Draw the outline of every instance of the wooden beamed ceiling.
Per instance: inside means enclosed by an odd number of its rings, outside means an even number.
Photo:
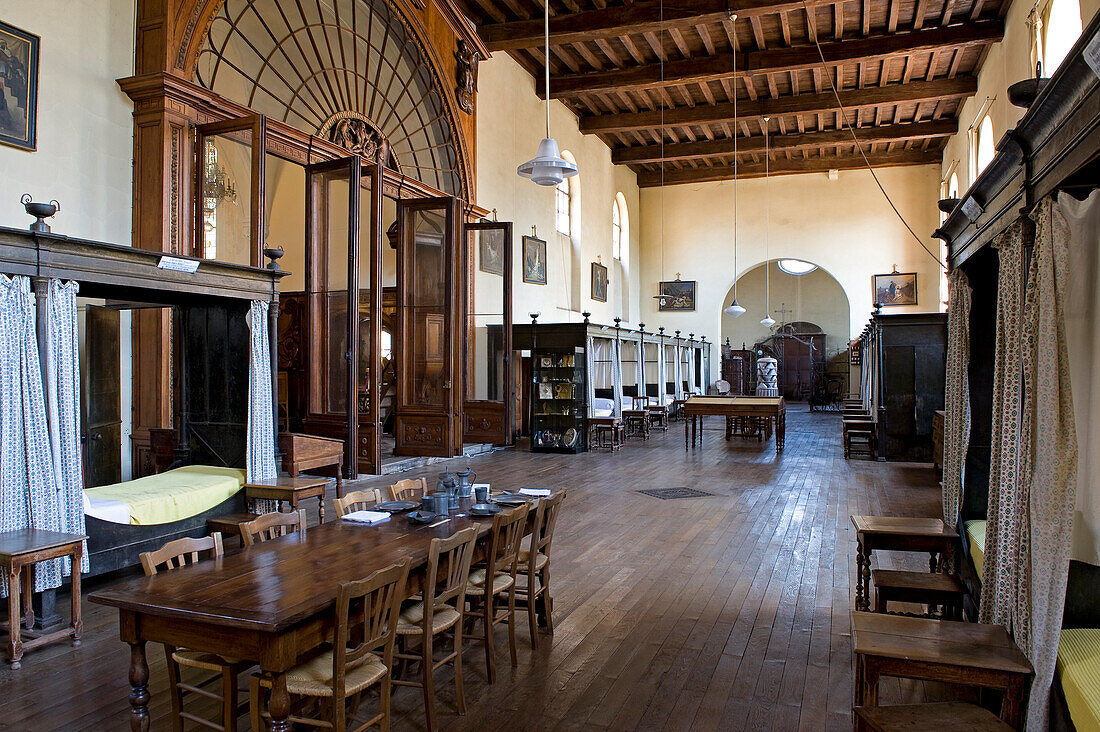
[[[641,186],[732,179],[736,132],[738,176],[764,175],[764,124],[769,132],[770,172],[777,174],[863,168],[865,157],[875,167],[937,163],[948,137],[957,132],[961,102],[976,92],[976,78],[990,45],[1002,39],[1009,0],[794,0],[677,0],[550,0],[550,93],[578,114],[581,132],[598,135],[612,150],[612,160],[635,169]],[[543,28],[541,0],[461,0],[489,50],[508,52],[535,77],[537,91],[542,96]]]

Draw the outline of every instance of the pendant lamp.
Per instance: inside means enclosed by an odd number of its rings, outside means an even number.
[[[547,186],[558,186],[564,179],[578,175],[578,165],[561,157],[558,142],[550,135],[550,95],[549,80],[550,76],[549,9],[548,4],[549,0],[544,1],[545,65],[544,85],[546,109],[546,136],[540,143],[535,157],[519,166],[516,172],[522,177],[530,179],[538,185]]]
[[[770,316],[770,198],[769,175],[770,169],[769,126],[770,117],[763,117],[763,127],[765,139],[765,261],[766,283],[766,315],[759,323],[769,329],[777,322]]]
[[[737,296],[737,282],[738,278],[737,265],[737,208],[738,204],[737,187],[737,171],[738,167],[737,148],[737,96],[735,88],[733,96],[733,114],[734,118],[733,131],[733,164],[734,168],[733,183],[733,265],[734,291],[733,302],[723,310],[728,315],[737,318],[746,312],[745,308],[738,303]],[[736,63],[737,53],[733,53],[733,69],[734,79],[736,79],[737,68]],[[729,17],[731,23],[735,21],[738,16],[732,12]]]

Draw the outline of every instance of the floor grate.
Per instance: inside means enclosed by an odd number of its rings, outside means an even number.
[[[641,490],[637,492],[664,500],[687,498],[709,497],[717,494],[684,487],[669,488]]]

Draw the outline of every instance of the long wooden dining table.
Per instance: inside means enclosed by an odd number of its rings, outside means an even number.
[[[729,441],[731,437],[731,418],[741,418],[758,419],[764,421],[766,433],[765,438],[770,440],[773,425],[776,439],[775,446],[777,456],[785,448],[785,401],[784,397],[724,396],[707,396],[693,395],[683,403],[683,413],[685,420],[685,450],[689,444],[689,433],[691,447],[695,446],[697,434],[701,446],[703,434],[703,419],[707,416],[720,416],[726,419],[725,439]]]
[[[149,730],[149,673],[145,644],[155,642],[256,662],[272,683],[269,703],[270,731],[290,731],[290,704],[285,675],[300,659],[332,638],[335,621],[334,607],[340,582],[363,579],[375,571],[409,557],[412,563],[406,595],[421,591],[431,539],[445,537],[470,526],[477,528],[480,540],[487,538],[492,519],[463,515],[470,502],[466,500],[447,522],[435,527],[411,524],[402,513],[373,526],[338,520],[166,573],[137,578],[92,594],[90,601],[119,609],[121,639],[131,647],[130,680],[130,729],[136,732]],[[533,504],[528,523],[529,530],[534,517]]]

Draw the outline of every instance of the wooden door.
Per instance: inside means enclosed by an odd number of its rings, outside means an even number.
[[[120,324],[119,311],[90,305],[85,308],[85,330],[82,379],[82,432],[84,480],[86,488],[121,482],[121,453]]]
[[[462,384],[462,346],[457,316],[464,311],[465,292],[458,285],[460,274],[465,272],[465,247],[457,247],[458,205],[453,197],[402,200],[398,202],[398,321],[400,325],[396,415],[394,429],[395,453],[401,455],[452,456],[461,450],[462,431],[460,422],[463,390],[454,386]]]
[[[469,283],[465,312],[465,392],[462,427],[464,441],[499,444],[512,444],[514,432],[514,405],[512,373],[512,222],[486,222],[465,225]]]

